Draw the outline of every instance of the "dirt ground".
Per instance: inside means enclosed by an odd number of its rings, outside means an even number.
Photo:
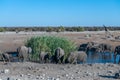
[[[17,62],[15,63],[10,63],[6,64],[0,63],[0,80],[116,80],[115,77],[115,73],[119,72],[120,68],[120,65],[110,63],[102,64],[101,63],[97,64],[98,63],[94,64],[76,64],[78,65],[70,64],[42,64],[27,62],[21,63]],[[117,80],[119,80],[118,78]]]
[[[0,33],[0,51],[4,52],[9,51],[16,51],[16,48],[22,45],[24,45],[25,41],[31,37],[34,36],[41,36],[45,35],[50,36],[56,36],[65,37],[71,40],[77,44],[75,45],[79,45],[78,46],[83,43],[89,42],[93,41],[91,42],[103,43],[107,43],[113,45],[111,46],[115,46],[120,45],[120,41],[115,41],[114,39],[115,37],[120,35],[120,32],[119,31],[115,31],[111,32],[113,36],[113,39],[109,38],[107,38],[105,37],[105,33],[104,31],[100,31],[92,32],[86,31],[84,32],[59,32],[61,33],[52,32],[46,33],[48,32],[21,32],[17,33],[13,32],[6,32]],[[90,36],[92,37],[87,37]]]
[[[11,78],[10,80],[114,80],[114,74],[120,70],[120,66],[116,64],[109,63],[103,64],[81,64],[75,65],[65,64],[67,65],[61,64],[43,64],[27,62],[23,63],[16,62],[12,63],[5,64],[2,62],[0,62],[0,80],[9,80],[9,79],[6,78]],[[44,32],[21,32],[17,33],[13,32],[4,32],[0,33],[0,51],[3,52],[14,52],[19,46],[24,45],[25,41],[31,37],[34,36],[40,36],[44,35],[51,36],[56,36],[65,37],[75,42],[77,46],[78,46],[83,43],[89,42],[106,43],[110,44],[115,47],[115,46],[120,45],[120,43],[118,39],[116,42],[115,37],[120,35],[120,32],[118,31],[114,31],[110,33],[114,36],[112,38],[108,38],[104,37],[106,36],[104,31],[100,31],[92,32],[86,31],[84,32],[59,32],[61,33],[51,32],[48,33]],[[6,71],[7,69],[7,73]]]

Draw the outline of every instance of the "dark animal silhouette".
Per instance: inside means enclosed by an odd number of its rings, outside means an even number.
[[[85,63],[87,58],[87,54],[83,51],[74,51],[76,52],[71,52],[68,57],[66,61],[68,63],[75,64],[80,63],[82,63],[80,62]]]
[[[50,53],[46,52],[42,52],[39,54],[40,62],[43,63],[49,63],[50,61],[49,62],[50,58]]]
[[[86,43],[82,43],[84,44],[81,44],[78,50],[79,51],[86,51],[87,49],[88,44]]]
[[[120,45],[115,47],[114,56],[114,63],[116,63],[116,56],[119,55],[120,55]],[[120,64],[120,58],[119,56],[119,60],[118,64]]]
[[[4,62],[10,62],[12,57],[10,54],[6,53],[3,53],[1,54]]]
[[[55,64],[56,63],[64,63],[64,54],[65,54],[63,49],[59,47],[55,50],[55,55],[53,56]]]
[[[19,61],[23,61],[21,62],[25,61],[28,61],[30,57],[29,56],[32,51],[32,49],[30,47],[22,46],[17,49]]]
[[[102,43],[100,44],[99,45],[100,52],[104,53],[105,52],[113,52],[113,46],[112,46],[109,44]]]

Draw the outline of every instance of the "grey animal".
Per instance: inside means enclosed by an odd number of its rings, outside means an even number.
[[[76,52],[71,52],[68,57],[67,62],[70,63],[75,64],[80,63],[82,63],[80,62],[85,63],[87,59],[87,54],[83,51],[74,51]]]
[[[98,44],[94,42],[89,42],[81,44],[78,50],[79,51],[85,51],[87,54],[89,51],[94,52],[95,52],[97,49]],[[95,50],[95,51],[94,51],[94,50]]]
[[[86,51],[88,54],[89,51],[95,53],[99,52],[100,48],[99,50],[99,44],[94,42],[88,42],[87,45],[88,43]]]
[[[86,51],[87,49],[88,44],[86,43],[84,43],[80,45],[78,51]]]
[[[119,45],[115,47],[114,54],[114,63],[116,63],[116,56],[119,55],[120,55],[120,45]],[[119,60],[118,64],[120,64],[120,58],[119,56]]]
[[[31,52],[32,52],[32,49],[30,47],[22,46],[17,49],[19,61],[23,61],[21,62],[25,61],[27,61],[31,58],[29,57]]]
[[[99,46],[94,46],[90,48],[89,47],[89,51],[93,52],[91,53],[96,53],[100,52],[100,50]]]
[[[64,54],[65,54],[63,49],[59,47],[55,50],[54,61],[56,64],[59,63],[64,63]]]
[[[3,59],[4,62],[10,62],[12,57],[12,56],[7,53],[2,53],[1,55]]]
[[[100,52],[104,53],[105,52],[113,52],[113,46],[112,46],[109,44],[102,43],[100,44],[99,45]]]
[[[50,53],[46,52],[42,52],[39,54],[40,62],[43,63],[49,63],[50,61]]]

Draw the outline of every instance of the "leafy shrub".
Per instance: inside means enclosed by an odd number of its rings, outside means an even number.
[[[80,32],[84,31],[84,28],[82,27],[78,27],[77,31]]]
[[[62,26],[61,26],[57,28],[57,32],[64,32],[65,30],[66,29]]]
[[[53,28],[51,27],[47,27],[47,31],[46,29],[47,32],[52,32],[53,30]]]
[[[0,28],[0,32],[4,32],[6,30],[4,28]]]
[[[41,51],[49,52],[51,55],[51,56],[54,55],[55,51],[55,49],[58,47],[62,47],[60,48],[64,49],[65,53],[65,59],[69,53],[70,52],[76,50],[76,48],[75,44],[71,41],[65,38],[52,36],[42,36],[40,37],[33,37],[27,40],[26,45],[27,46],[31,47],[33,49],[31,58],[32,60],[36,59],[39,60],[39,57],[38,56]]]

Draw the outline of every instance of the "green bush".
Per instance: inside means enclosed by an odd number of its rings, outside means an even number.
[[[0,28],[0,32],[4,32],[6,30],[4,28]]]
[[[78,26],[77,31],[80,32],[84,31],[84,27],[79,27]]]
[[[57,28],[57,32],[64,32],[65,30],[66,29],[62,26],[60,26]]]
[[[37,59],[35,60],[39,60],[39,57],[38,56],[41,51],[49,52],[51,55],[51,56],[54,55],[55,51],[55,49],[58,47],[62,47],[60,48],[64,49],[65,53],[65,59],[69,53],[70,52],[76,50],[76,48],[75,44],[71,41],[65,38],[52,36],[42,36],[40,37],[33,37],[27,40],[26,45],[27,46],[31,47],[33,49],[31,59],[33,60]]]
[[[53,28],[51,27],[47,27],[47,31],[46,29],[47,32],[52,32],[53,30]]]

